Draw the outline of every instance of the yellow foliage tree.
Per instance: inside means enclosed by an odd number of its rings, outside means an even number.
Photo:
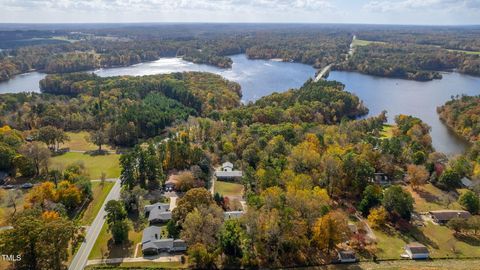
[[[371,210],[369,215],[368,217],[368,221],[373,228],[380,228],[380,227],[385,225],[387,218],[388,214],[385,208],[383,207],[379,207]]]
[[[342,213],[337,211],[332,211],[317,220],[314,226],[313,231],[314,236],[313,238],[319,248],[328,252],[332,251],[339,243],[346,241],[349,237],[350,233],[346,216]]]

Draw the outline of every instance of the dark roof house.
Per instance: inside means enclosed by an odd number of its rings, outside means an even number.
[[[432,218],[436,223],[440,224],[444,224],[448,222],[450,220],[454,218],[468,218],[472,215],[467,211],[461,210],[438,210],[434,211],[430,211],[429,213]]]
[[[354,251],[352,250],[343,250],[337,252],[338,254],[338,262],[343,263],[353,263],[357,261],[356,255]]]
[[[154,255],[158,254],[162,252],[181,252],[186,251],[187,247],[186,242],[180,239],[166,238],[161,239],[161,228],[157,226],[149,226],[143,231],[142,242],[142,251],[144,255]]]
[[[168,222],[172,217],[172,213],[169,208],[170,208],[170,204],[168,203],[157,203],[150,205],[146,205],[144,209],[145,211],[145,215],[148,219],[148,220],[151,224]]]

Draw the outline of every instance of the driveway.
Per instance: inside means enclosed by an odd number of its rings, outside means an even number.
[[[86,232],[85,241],[81,245],[70,265],[68,270],[82,270],[85,266],[87,262],[88,257],[105,222],[105,218],[106,214],[105,207],[106,203],[111,200],[118,200],[120,197],[120,193],[121,187],[120,180],[117,180],[109,193],[106,198],[104,203],[101,208],[94,220]]]

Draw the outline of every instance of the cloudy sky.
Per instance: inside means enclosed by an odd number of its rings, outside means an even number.
[[[0,0],[0,23],[53,23],[68,22],[73,23],[88,22],[92,23],[99,22],[286,22],[341,23],[412,24],[480,24],[480,0]]]

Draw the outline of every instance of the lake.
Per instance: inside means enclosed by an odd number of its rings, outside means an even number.
[[[443,73],[443,79],[423,82],[377,77],[354,72],[332,71],[327,79],[340,81],[346,85],[346,90],[354,93],[359,96],[370,110],[369,115],[377,115],[384,110],[388,110],[389,122],[393,123],[395,115],[402,114],[409,114],[420,118],[432,127],[431,134],[433,140],[433,144],[436,150],[449,154],[462,153],[468,146],[467,142],[457,136],[440,121],[436,110],[437,106],[443,105],[447,101],[457,94],[476,95],[480,94],[480,78],[456,73]]]
[[[152,62],[142,63],[127,67],[112,68],[100,69],[93,72],[102,77],[112,76],[127,75],[137,76],[158,74],[187,71],[199,71],[215,73],[240,84],[242,89],[242,101],[252,101],[276,91],[284,91],[293,88],[299,88],[309,78],[313,77],[315,73],[315,69],[311,66],[302,64],[263,60],[250,60],[244,55],[236,55],[231,57],[233,61],[232,69],[223,69],[212,66],[192,63],[185,61],[179,58],[164,58]],[[42,79],[46,75],[36,72],[20,75],[9,81],[0,83],[0,93],[8,93],[26,91],[32,91],[39,92],[39,88],[38,81]]]
[[[337,80],[345,84],[347,90],[352,92],[359,96],[370,110],[369,115],[377,115],[384,110],[388,110],[389,122],[393,122],[395,114],[410,114],[420,118],[432,127],[432,133],[433,143],[436,150],[451,154],[463,152],[468,146],[466,142],[454,134],[440,121],[436,112],[436,107],[445,103],[453,95],[461,94],[474,95],[480,94],[480,78],[473,77],[456,73],[445,73],[442,80],[422,82],[376,77],[353,72],[331,71],[329,80]],[[275,91],[279,92],[300,87],[309,78],[314,77],[315,69],[308,65],[264,60],[250,60],[244,55],[236,55],[231,57],[233,61],[232,69],[221,69],[216,67],[191,63],[177,58],[163,58],[159,60],[126,67],[101,69],[93,71],[100,76],[132,75],[136,76],[187,71],[200,71],[216,73],[230,80],[238,82],[242,86],[243,102],[252,101]],[[12,80],[0,83],[0,93],[28,91],[39,91],[38,81],[44,78],[45,74],[34,72],[17,76]]]

